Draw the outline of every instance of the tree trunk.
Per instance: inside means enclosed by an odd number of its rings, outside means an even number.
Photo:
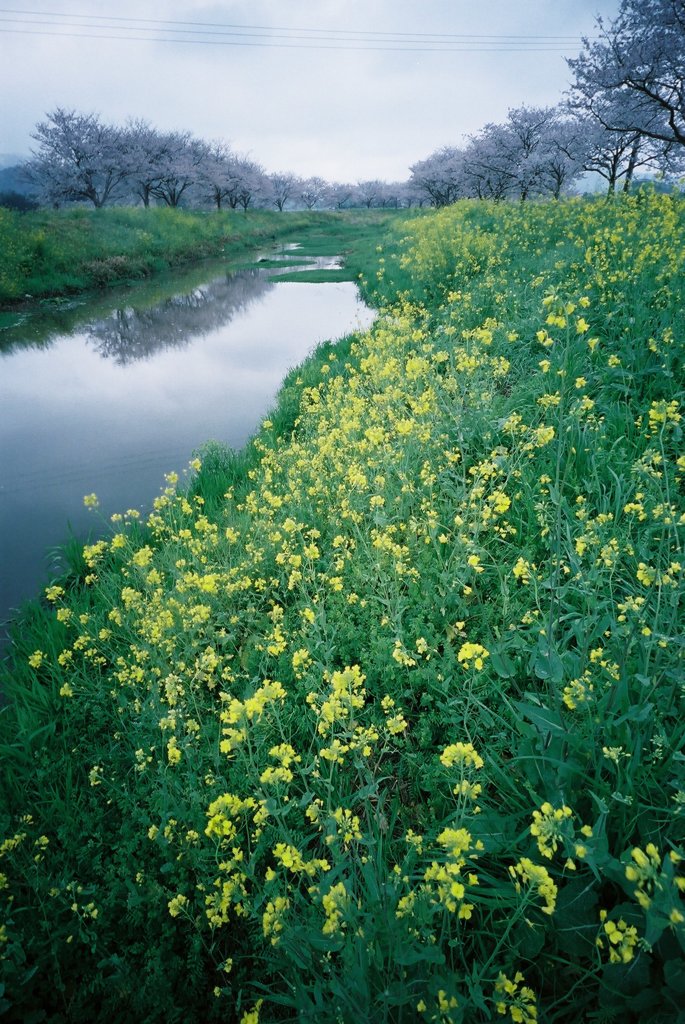
[[[627,169],[623,186],[623,192],[628,193],[631,185],[639,153],[640,140],[638,139],[633,145],[631,150]]]

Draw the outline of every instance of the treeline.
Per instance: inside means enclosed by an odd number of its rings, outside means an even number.
[[[622,0],[617,17],[607,25],[598,18],[596,38],[584,41],[579,57],[567,60],[573,82],[558,106],[511,108],[505,123],[488,123],[462,147],[445,146],[412,166],[407,181],[391,183],[375,180],[350,183],[329,183],[318,177],[301,178],[291,172],[268,174],[260,164],[235,152],[224,142],[208,143],[186,132],[161,132],[143,120],[131,120],[123,126],[106,124],[97,116],[58,108],[37,125],[33,136],[39,148],[22,170],[39,202],[55,205],[86,201],[98,208],[108,203],[207,207],[299,209],[369,207],[445,206],[461,198],[501,199],[563,196],[589,171],[605,179],[609,193],[629,190],[638,172],[672,180],[685,172],[685,6],[681,0]]]
[[[318,177],[303,178],[289,172],[269,174],[258,162],[233,151],[226,142],[207,142],[187,132],[161,132],[144,120],[130,120],[123,126],[105,123],[99,116],[57,108],[37,125],[32,137],[39,144],[34,157],[23,166],[23,174],[39,203],[57,206],[73,202],[91,202],[96,209],[109,204],[133,204],[225,209],[271,208],[276,209],[342,209],[354,207],[399,207],[408,204],[405,183],[391,184],[377,180],[349,184],[329,183]]]
[[[596,39],[584,39],[580,56],[567,62],[573,80],[559,105],[540,108],[522,107],[510,110],[505,124],[488,124],[462,148],[446,146],[412,166],[410,184],[415,193],[426,195],[434,206],[445,206],[460,198],[500,199],[563,195],[584,173],[593,172],[605,179],[610,195],[619,187],[628,192],[638,170],[669,179],[685,172],[685,95],[682,88],[685,69],[685,4],[680,0],[622,0],[617,17],[607,25],[598,18]]]

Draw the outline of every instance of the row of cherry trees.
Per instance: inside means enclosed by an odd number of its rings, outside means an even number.
[[[685,3],[681,0],[622,0],[617,17],[608,24],[598,17],[596,39],[584,39],[580,56],[567,61],[574,81],[558,107],[513,109],[504,124],[488,124],[462,148],[445,147],[411,167],[414,190],[427,196],[434,205],[441,206],[466,196],[497,199],[513,196],[523,199],[536,195],[560,196],[584,172],[594,172],[605,179],[610,194],[620,187],[627,191],[639,167],[674,175],[685,173]]]
[[[683,147],[648,137],[638,130],[608,130],[588,112],[561,106],[540,108],[521,107],[510,111],[504,124],[488,124],[462,148],[444,147],[411,167],[413,192],[425,195],[433,205],[442,206],[464,197],[499,199],[514,197],[524,200],[536,196],[561,196],[585,172],[594,172],[606,180],[608,191],[612,194],[619,185],[627,192],[637,170],[644,167],[667,175],[680,173],[685,168]]]
[[[33,137],[38,144],[34,158],[24,168],[41,201],[56,205],[66,202],[89,201],[97,208],[116,202],[133,202],[177,207],[182,205],[242,208],[270,206],[281,210],[293,205],[301,208],[361,206],[398,206],[408,203],[406,183],[394,185],[375,180],[350,185],[331,184],[318,177],[303,179],[291,173],[269,174],[255,161],[232,151],[225,142],[209,143],[186,132],[160,132],[145,121],[133,120],[121,127],[104,123],[97,115],[58,108],[37,125]]]
[[[461,148],[445,147],[413,165],[407,182],[366,181],[351,185],[328,183],[317,177],[302,179],[291,173],[267,174],[257,162],[233,152],[225,143],[208,143],[187,133],[159,131],[144,121],[131,121],[122,127],[105,124],[95,115],[57,109],[35,128],[36,153],[25,169],[43,201],[57,204],[67,201],[90,201],[97,207],[114,201],[226,207],[247,209],[252,206],[292,207],[405,206],[415,204],[446,205],[462,197],[526,199],[544,195],[559,197],[585,172],[595,172],[605,179],[610,193],[621,187],[626,191],[639,167],[678,175],[685,171],[685,0],[621,0],[618,16],[608,24],[598,17],[596,38],[584,41],[579,57],[567,60],[574,81],[559,106],[511,109],[504,124],[487,124]]]

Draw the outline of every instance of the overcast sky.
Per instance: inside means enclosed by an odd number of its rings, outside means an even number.
[[[116,3],[91,0],[10,0],[11,6],[0,8],[0,154],[29,155],[34,125],[56,106],[98,113],[104,120],[122,123],[129,117],[143,118],[160,129],[182,129],[208,140],[222,138],[272,172],[283,170],[348,182],[368,179],[405,180],[411,164],[444,145],[458,145],[488,122],[503,122],[510,106],[556,104],[569,81],[564,56],[576,56],[582,34],[592,35],[597,14],[612,18],[619,0],[220,0],[120,0]]]

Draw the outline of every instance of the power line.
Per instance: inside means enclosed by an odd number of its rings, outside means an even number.
[[[201,29],[140,28],[136,25],[122,25],[117,29],[128,34],[117,35],[115,26],[82,24],[60,21],[37,22],[14,18],[0,18],[0,24],[26,26],[22,28],[0,28],[0,32],[17,34],[72,38],[86,38],[123,41],[164,42],[195,45],[249,46],[275,48],[372,51],[386,52],[559,52],[566,48],[558,43],[549,43],[544,38],[493,36],[435,39],[426,33],[415,39],[404,33],[407,38],[399,40],[386,33],[387,38],[372,39],[356,33],[357,38],[351,39],[337,29],[338,35],[324,34],[314,36],[284,35],[276,34],[276,30],[269,36],[258,35],[242,27],[240,35],[233,31],[207,32]],[[95,32],[50,31],[56,29],[94,29]],[[156,31],[169,33],[161,38],[149,34]],[[424,37],[430,41],[432,45],[424,44]],[[131,19],[138,22],[152,19]]]
[[[192,45],[271,48],[308,50],[329,50],[366,52],[447,53],[482,53],[487,52],[510,53],[526,53],[541,52],[560,53],[567,52],[567,47],[555,46],[458,46],[438,47],[420,46],[332,45],[310,44],[293,42],[247,41],[243,39],[222,40],[144,36],[101,34],[69,32],[56,32],[40,29],[10,29],[0,28],[0,33],[5,34],[37,35],[59,38],[81,38],[133,42],[143,42],[170,43],[180,45]]]
[[[29,17],[74,18],[91,22],[123,22],[125,28],[134,25],[151,25],[160,30],[159,26],[187,26],[187,29],[163,29],[163,31],[196,31],[204,28],[232,30],[224,34],[264,32],[272,34],[285,32],[319,36],[326,38],[340,37],[345,38],[362,36],[380,42],[390,42],[407,40],[445,42],[452,40],[460,42],[477,41],[524,42],[581,42],[580,37],[568,35],[440,33],[339,29],[327,29],[285,26],[243,25],[234,23],[183,21],[164,19],[152,19],[118,16],[108,16],[72,13],[0,9],[0,13],[21,15],[25,24],[35,24],[25,20]],[[119,26],[104,24],[103,28],[115,28]],[[87,25],[83,27],[101,27]]]

